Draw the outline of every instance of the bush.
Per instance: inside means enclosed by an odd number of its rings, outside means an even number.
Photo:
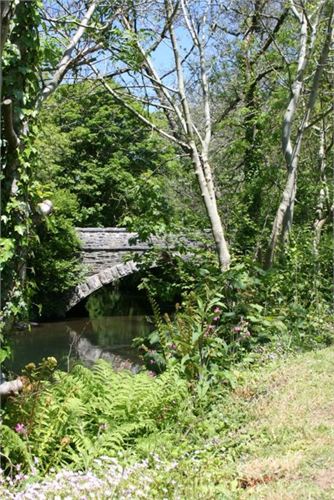
[[[293,349],[307,349],[330,344],[333,340],[333,330],[330,319],[329,304],[318,294],[315,300],[306,295],[299,282],[295,283],[293,275],[288,265],[284,268],[266,272],[259,268],[251,261],[243,264],[235,264],[223,275],[207,270],[202,266],[199,271],[203,276],[202,283],[189,292],[185,281],[182,305],[177,305],[175,316],[171,319],[167,314],[162,319],[155,298],[156,290],[147,286],[155,320],[156,329],[145,338],[136,338],[136,345],[141,348],[146,366],[160,373],[171,363],[177,363],[187,380],[200,380],[204,378],[214,380],[230,377],[228,370],[232,363],[241,362],[253,362],[265,351],[287,351]]]
[[[79,283],[83,276],[84,270],[80,260],[80,244],[72,221],[78,208],[76,198],[65,190],[58,190],[53,193],[52,200],[54,204],[54,211],[44,224],[40,224],[38,228],[38,239],[33,249],[33,257],[30,263],[30,273],[34,273],[30,281],[32,288],[32,311],[34,316],[53,317],[60,317],[64,315],[66,300],[66,293]],[[34,275],[38,277],[36,285]]]

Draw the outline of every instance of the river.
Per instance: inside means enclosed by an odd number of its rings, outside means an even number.
[[[146,298],[139,294],[117,294],[113,291],[102,290],[90,297],[85,306],[80,308],[78,316],[70,317],[60,321],[42,322],[28,330],[11,332],[10,339],[12,358],[6,361],[5,366],[18,375],[25,365],[31,362],[38,363],[45,357],[52,356],[57,359],[59,367],[64,370],[69,370],[74,361],[78,360],[89,366],[100,358],[106,359],[117,369],[126,368],[135,371],[139,369],[141,362],[138,352],[132,346],[132,342],[135,337],[143,336],[153,329],[148,316],[150,309]]]

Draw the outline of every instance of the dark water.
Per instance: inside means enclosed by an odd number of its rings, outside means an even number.
[[[141,363],[138,354],[131,346],[133,338],[144,335],[151,328],[144,315],[128,316],[122,316],[108,316],[95,319],[83,318],[73,318],[65,321],[42,323],[28,331],[15,332],[11,335],[12,359],[6,363],[7,367],[17,373],[29,362],[39,363],[43,357],[53,356],[58,360],[59,366],[63,369],[68,369],[74,359],[78,359],[87,365],[91,364],[99,358],[103,358],[112,363],[116,367],[130,368]]]
[[[6,361],[6,367],[15,373],[19,373],[24,366],[30,362],[38,363],[45,357],[52,356],[56,358],[60,368],[66,370],[70,368],[74,360],[79,360],[89,366],[100,358],[105,359],[117,369],[127,368],[136,371],[140,365],[140,359],[138,353],[132,346],[132,342],[135,337],[143,336],[151,330],[152,326],[147,319],[150,309],[146,296],[140,293],[124,292],[105,287],[89,297],[86,303],[79,305],[81,307],[71,312],[77,316],[63,321],[47,322],[41,323],[37,326],[31,327],[31,331],[14,331],[9,338],[12,350],[12,359]]]

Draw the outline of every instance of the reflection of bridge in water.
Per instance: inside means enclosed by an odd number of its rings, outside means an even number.
[[[84,336],[79,335],[76,331],[70,329],[71,344],[77,357],[87,366],[91,366],[99,360],[101,359],[111,364],[114,370],[118,371],[126,369],[136,373],[140,370],[142,364],[139,364],[138,357],[134,360],[132,356],[125,356],[124,351],[124,347],[129,347],[128,345],[122,346],[117,346],[123,348],[121,353],[115,352],[115,348],[113,349],[114,353],[110,348],[105,348],[98,345],[94,345],[89,339]]]
[[[131,254],[136,255],[141,254],[153,248],[158,248],[165,249],[174,247],[177,240],[183,242],[186,246],[193,247],[198,246],[198,242],[179,236],[174,236],[169,240],[152,236],[145,242],[138,241],[138,237],[137,233],[129,232],[125,229],[117,228],[77,228],[77,232],[82,244],[82,261],[87,269],[87,275],[86,280],[75,288],[67,304],[67,311],[97,290],[104,286],[134,273],[138,271],[137,263],[131,258]],[[124,257],[130,257],[125,263]]]

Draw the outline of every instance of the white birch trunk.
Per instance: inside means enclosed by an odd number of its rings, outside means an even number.
[[[280,236],[284,244],[287,239],[292,226],[297,188],[297,174],[300,151],[304,133],[317,98],[321,77],[328,58],[329,49],[332,41],[333,31],[332,20],[333,22],[333,4],[328,2],[329,8],[327,13],[328,17],[328,26],[325,40],[322,49],[317,68],[314,75],[305,113],[298,131],[294,145],[291,137],[293,121],[296,113],[298,104],[304,87],[304,76],[306,67],[309,62],[312,48],[314,47],[318,30],[321,11],[324,2],[320,2],[318,14],[316,21],[312,27],[310,38],[310,46],[308,51],[308,36],[309,20],[303,10],[299,15],[297,11],[295,13],[300,23],[300,48],[298,62],[297,74],[291,90],[291,98],[284,117],[282,135],[282,148],[287,168],[288,176],[279,206],[274,221],[265,259],[265,267],[270,268],[273,263],[275,252]]]
[[[218,209],[217,204],[214,187],[212,179],[211,168],[208,162],[204,165],[203,165],[197,150],[195,143],[191,143],[192,153],[192,160],[197,177],[201,193],[203,199],[210,223],[220,267],[223,272],[229,269],[231,259],[227,242],[225,238],[224,230]],[[207,181],[209,175],[211,179],[210,185]],[[206,176],[204,173],[206,170]]]
[[[320,187],[316,211],[316,215],[314,223],[314,228],[313,249],[314,255],[317,261],[319,254],[319,248],[322,229],[328,219],[330,214],[333,214],[334,206],[330,207],[330,200],[326,175],[326,159],[325,136],[325,129],[323,125],[320,130],[319,145],[319,167]]]

